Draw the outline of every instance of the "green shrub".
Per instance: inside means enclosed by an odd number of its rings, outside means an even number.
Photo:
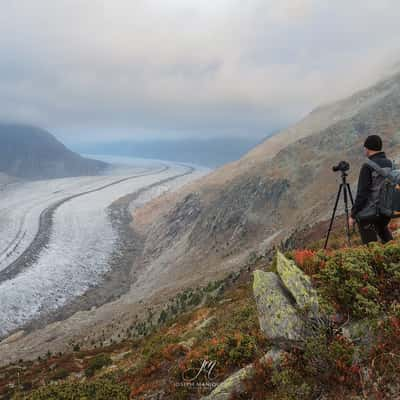
[[[316,276],[321,292],[335,304],[337,309],[357,318],[374,317],[386,309],[400,294],[400,246],[395,241],[384,246],[375,242],[365,246],[345,249],[335,252],[327,258],[325,265]]]
[[[160,333],[156,333],[150,337],[145,341],[141,347],[141,352],[144,362],[146,363],[154,361],[162,357],[162,352],[163,348],[169,344],[176,343],[180,341],[179,337],[175,335],[167,335]]]
[[[370,349],[368,363],[370,367],[369,379],[365,384],[365,391],[372,394],[377,398],[396,398],[396,392],[399,393],[400,387],[398,377],[400,366],[400,302],[393,302],[385,318],[381,319],[374,327],[374,336],[376,340]]]
[[[298,371],[294,370],[286,369],[280,370],[273,370],[271,377],[271,382],[274,386],[277,393],[279,393],[279,398],[282,398],[286,400],[308,400],[313,398],[313,389],[308,383],[304,382],[304,378],[302,376]]]
[[[243,333],[236,332],[235,334],[230,334],[219,339],[215,338],[211,339],[209,348],[207,350],[207,355],[210,360],[215,360],[219,363],[228,366],[243,366],[252,361],[253,361],[257,351],[257,338]]]
[[[162,310],[159,316],[158,320],[158,324],[163,324],[166,320],[168,316],[166,311],[164,310]]]
[[[32,392],[28,395],[16,395],[12,400],[73,400],[77,399],[82,400],[129,400],[130,388],[125,384],[117,383],[113,378],[104,378],[91,382],[75,383],[53,384],[42,387]]]
[[[69,375],[69,371],[64,368],[58,368],[50,375],[50,379],[53,380],[61,380],[67,378]]]
[[[108,355],[104,354],[99,354],[92,358],[89,362],[88,366],[85,370],[85,374],[88,378],[94,375],[96,371],[101,369],[105,366],[110,365],[112,362],[111,358]]]
[[[192,306],[196,306],[196,305],[200,304],[200,303],[202,299],[202,295],[196,291],[192,296],[188,302],[188,305]]]

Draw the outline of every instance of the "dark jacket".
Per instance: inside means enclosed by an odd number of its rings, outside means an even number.
[[[355,219],[355,215],[365,207],[371,194],[372,180],[372,175],[373,169],[367,164],[363,164],[362,169],[361,167],[358,183],[357,193],[355,201],[351,211],[351,216]],[[372,161],[376,162],[379,166],[383,168],[388,167],[392,167],[392,161],[388,159],[383,151],[382,151],[369,157]]]

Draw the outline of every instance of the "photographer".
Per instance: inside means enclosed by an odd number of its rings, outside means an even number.
[[[383,179],[367,164],[365,164],[361,167],[358,183],[357,195],[349,219],[350,226],[354,225],[357,218],[357,214],[369,207],[376,199]],[[384,243],[394,239],[388,227],[391,218],[381,215],[369,221],[368,219],[359,221],[359,230],[363,244],[378,240],[377,234]],[[375,161],[381,168],[392,167],[392,162],[386,156],[382,149],[382,139],[377,135],[372,135],[367,137],[364,143],[365,154],[369,159]]]

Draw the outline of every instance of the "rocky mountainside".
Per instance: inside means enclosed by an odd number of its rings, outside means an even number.
[[[91,175],[95,175],[105,168],[107,164],[99,161],[86,159],[69,150],[52,135],[44,130],[32,126],[12,124],[0,124],[0,172],[8,176],[25,179],[42,179],[59,178],[72,176]]]
[[[136,212],[134,216],[136,225],[147,236],[144,257],[154,274],[150,279],[171,276],[176,280],[183,282],[217,274],[236,268],[253,252],[264,251],[273,244],[286,239],[296,228],[329,218],[340,182],[339,175],[332,172],[332,166],[345,159],[352,164],[349,179],[353,186],[354,195],[359,169],[363,161],[363,141],[368,134],[380,134],[383,138],[387,155],[394,159],[400,157],[400,73],[342,100],[318,108],[297,124],[265,141],[236,162],[226,165],[181,191],[178,197],[164,197]]]

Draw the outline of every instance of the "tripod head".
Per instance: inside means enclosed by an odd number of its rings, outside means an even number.
[[[344,171],[341,171],[341,178],[343,183],[346,183],[346,178],[348,177],[348,173]]]

